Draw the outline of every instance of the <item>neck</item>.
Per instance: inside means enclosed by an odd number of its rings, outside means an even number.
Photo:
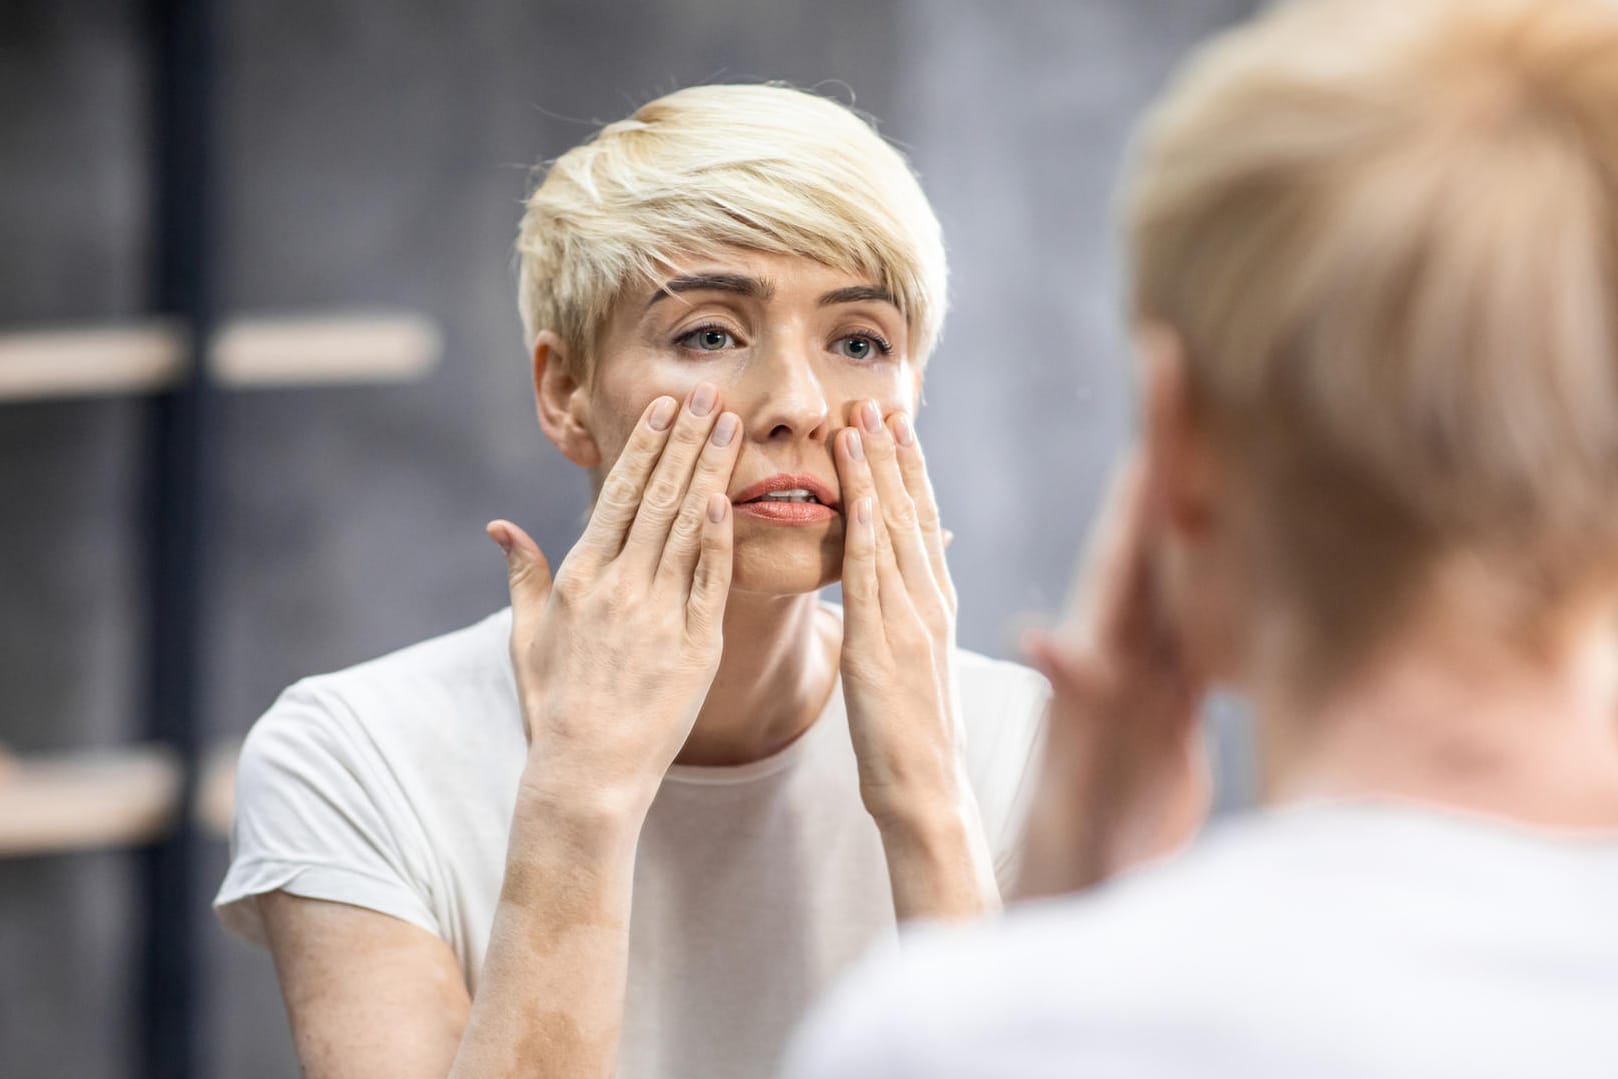
[[[1527,655],[1499,639],[1479,639],[1477,620],[1429,620],[1405,633],[1337,687],[1313,702],[1278,693],[1258,698],[1264,796],[1268,803],[1325,798],[1404,800],[1468,811],[1547,828],[1618,830],[1618,656],[1610,607],[1605,604],[1560,637],[1561,646]]]
[[[737,765],[762,759],[780,751],[809,728],[824,709],[836,678],[840,628],[832,617],[823,613],[816,593],[785,596],[731,592],[724,617],[724,652],[710,691],[676,763],[705,766]]]

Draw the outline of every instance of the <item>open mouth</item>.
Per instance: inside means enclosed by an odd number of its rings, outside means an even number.
[[[773,502],[810,503],[817,505],[823,504],[813,492],[802,488],[784,490],[768,492],[748,501],[752,503]]]
[[[780,524],[809,524],[828,521],[836,517],[840,509],[835,495],[827,485],[811,474],[795,474],[781,473],[756,483],[737,493],[733,499],[737,513],[742,516]]]

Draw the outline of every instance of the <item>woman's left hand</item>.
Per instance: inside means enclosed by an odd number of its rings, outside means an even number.
[[[911,419],[901,411],[884,418],[875,401],[856,403],[850,424],[837,434],[835,453],[845,517],[845,549],[842,584],[845,607],[841,670],[863,801],[884,837],[899,916],[971,914],[997,902],[988,852],[972,789],[966,778],[951,654],[955,635],[956,595],[945,560],[946,539]]]

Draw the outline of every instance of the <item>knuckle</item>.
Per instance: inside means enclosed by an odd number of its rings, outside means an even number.
[[[583,595],[583,587],[576,574],[570,573],[563,570],[553,582],[551,594],[558,606],[564,609],[571,609],[576,607]]]
[[[689,504],[682,511],[671,527],[670,532],[671,539],[687,543],[695,539],[702,530],[700,515]]]
[[[678,484],[666,476],[655,479],[647,488],[643,500],[643,505],[659,513],[670,513],[679,505],[682,493]]]
[[[918,522],[918,517],[915,507],[908,500],[886,503],[885,517],[890,529],[909,531],[916,529]]]
[[[706,417],[699,417],[687,410],[682,412],[680,419],[671,432],[670,442],[685,447],[697,446],[707,439],[709,430],[717,418],[716,413]]]
[[[630,479],[615,472],[605,480],[598,497],[598,503],[603,506],[615,509],[628,509],[634,506],[636,499],[636,486]]]

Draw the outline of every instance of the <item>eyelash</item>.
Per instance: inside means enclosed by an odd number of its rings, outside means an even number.
[[[735,339],[739,336],[726,326],[712,321],[691,328],[678,335],[673,342],[676,346],[691,351],[700,352],[721,351],[696,348],[684,343],[700,334],[708,332],[718,332]],[[853,338],[863,339],[870,342],[881,356],[891,356],[893,349],[891,343],[879,333],[867,329],[845,333],[836,338],[834,343]]]
[[[715,322],[707,322],[684,331],[674,338],[674,346],[693,352],[709,352],[721,350],[705,350],[684,343],[697,336],[707,332],[714,332],[721,333],[735,340],[740,336],[725,325]]]
[[[840,341],[852,338],[861,338],[870,342],[882,356],[888,356],[892,354],[892,346],[886,338],[874,331],[862,330],[845,333],[835,340]]]

